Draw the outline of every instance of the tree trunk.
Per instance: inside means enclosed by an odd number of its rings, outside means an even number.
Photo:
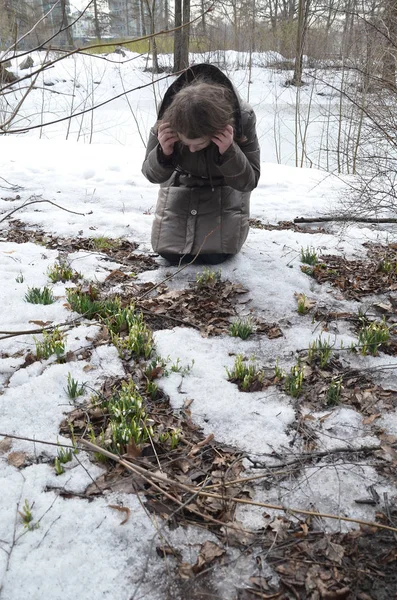
[[[181,57],[182,35],[182,29],[177,29],[174,33],[174,67],[172,71],[177,72],[181,70]],[[180,27],[182,24],[182,0],[175,0],[175,27]]]
[[[306,0],[299,0],[298,9],[298,25],[296,42],[295,63],[294,72],[292,82],[293,85],[298,86],[302,85],[303,57],[304,28],[304,22],[305,8]]]
[[[182,30],[181,58],[181,68],[183,69],[188,68],[189,64],[189,56],[190,34],[190,25],[186,25]],[[190,19],[190,0],[183,0],[183,12],[182,16],[183,20],[183,24],[189,23]]]
[[[101,30],[99,20],[99,13],[97,4],[97,0],[94,0],[93,4],[94,12],[94,27],[95,35],[98,41],[101,41]]]
[[[61,25],[62,29],[65,29],[64,34],[66,37],[67,45],[70,49],[74,48],[74,44],[71,27],[68,22],[68,17],[66,7],[66,0],[61,0],[62,19],[62,23]]]
[[[397,7],[396,0],[387,0],[387,4],[385,14],[385,22],[388,28],[383,59],[382,77],[384,86],[395,90],[396,86],[396,61],[397,39]]]
[[[296,43],[295,63],[293,79],[291,83],[296,86],[301,86],[303,83],[302,79],[303,67],[303,52],[306,34],[307,33],[308,21],[310,4],[310,0],[299,0],[298,9],[298,27]]]

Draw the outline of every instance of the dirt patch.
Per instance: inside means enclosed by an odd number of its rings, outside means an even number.
[[[123,239],[116,239],[106,238],[102,243],[98,242],[98,238],[90,238],[76,237],[64,238],[43,232],[39,230],[27,229],[25,224],[17,219],[10,222],[10,227],[7,232],[6,237],[7,241],[18,243],[25,243],[30,242],[38,244],[50,249],[59,250],[63,255],[81,250],[98,253],[120,264],[120,269],[127,268],[137,274],[144,271],[157,269],[158,265],[152,257],[145,254],[140,254],[136,253],[139,244]],[[112,277],[111,273],[108,279]],[[118,273],[122,273],[121,269]]]

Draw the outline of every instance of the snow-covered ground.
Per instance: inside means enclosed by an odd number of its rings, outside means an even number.
[[[71,284],[50,284],[47,272],[59,253],[35,243],[6,242],[8,220],[2,220],[0,238],[0,429],[0,596],[1,600],[42,599],[164,599],[171,578],[169,564],[155,555],[156,540],[166,538],[182,550],[184,562],[194,563],[202,541],[215,539],[204,530],[178,529],[173,532],[159,530],[161,524],[146,514],[136,496],[120,493],[96,499],[60,498],[51,487],[79,494],[103,471],[82,452],[67,465],[65,474],[57,476],[52,465],[58,448],[16,438],[5,444],[4,434],[52,442],[70,442],[59,434],[59,423],[73,407],[65,391],[68,374],[96,389],[108,377],[124,374],[122,365],[114,346],[97,346],[90,358],[59,364],[52,358],[23,366],[27,351],[35,348],[33,335],[7,338],[2,332],[23,331],[38,327],[37,322],[62,323],[72,317],[65,304],[65,288]],[[233,353],[253,354],[260,363],[273,368],[276,358],[285,369],[295,363],[295,351],[306,348],[319,332],[310,315],[297,315],[295,293],[303,293],[333,311],[357,311],[359,303],[346,300],[327,285],[320,286],[300,271],[300,250],[309,246],[321,252],[360,257],[364,241],[390,242],[393,234],[367,227],[353,227],[308,235],[291,231],[252,229],[241,253],[221,266],[222,278],[244,284],[252,298],[247,308],[268,321],[279,323],[285,336],[272,340],[257,335],[245,341],[227,336],[204,338],[194,329],[177,328],[155,332],[157,354],[195,366],[182,380],[177,372],[159,382],[176,410],[190,397],[192,417],[208,433],[258,459],[273,452],[288,453],[295,415],[292,399],[273,386],[263,392],[243,393],[227,380],[226,369],[233,365]],[[74,214],[49,203],[34,203],[13,215],[31,228],[64,237],[120,237],[139,244],[139,252],[150,252],[150,227],[158,190],[139,173],[145,151],[143,142],[155,118],[155,101],[170,82],[169,78],[129,95],[82,117],[19,135],[0,137],[0,212],[3,216],[32,198],[49,200]],[[256,111],[263,159],[261,181],[252,195],[252,217],[268,223],[330,213],[346,184],[323,170],[294,168],[293,137],[295,90],[281,87],[282,76],[256,64],[249,87],[250,100]],[[26,101],[14,129],[26,127],[27,119],[39,125],[44,105],[44,122],[87,108],[123,91],[150,83],[151,75],[143,71],[143,58],[120,65],[120,55],[111,55],[112,62],[76,56],[48,71],[44,77],[55,85],[36,89]],[[353,502],[369,484],[376,484],[378,493],[397,493],[370,465],[346,465],[339,467],[325,465],[305,470],[302,476],[266,491],[255,491],[255,500],[373,520],[377,509]],[[358,411],[344,406],[310,416],[317,424],[317,450],[376,444],[377,439]],[[101,281],[116,266],[93,251],[80,251],[69,255],[72,266],[90,281]],[[84,323],[68,331],[66,351],[84,349],[96,335],[98,326]],[[47,306],[26,303],[24,297],[29,287],[51,286],[57,301]],[[263,509],[246,507],[238,510],[238,519],[247,527],[264,527]],[[231,588],[251,575],[251,562],[234,571],[234,578],[218,592],[222,598],[231,598]],[[138,280],[158,283],[172,269],[157,257],[158,270],[142,273]],[[396,365],[395,358],[351,357],[353,366]],[[228,69],[243,97],[248,96],[248,72]],[[171,285],[184,288],[202,267],[192,266],[177,275]],[[331,334],[337,345],[357,340],[353,331],[344,326]],[[25,529],[20,514],[26,499],[38,528]],[[381,422],[386,433],[397,435],[395,412]],[[117,504],[132,510],[128,522],[120,526],[120,513],[108,506]],[[24,453],[25,468],[14,466],[16,452]],[[393,370],[382,385],[393,387]],[[344,529],[348,525],[336,522],[324,526]]]

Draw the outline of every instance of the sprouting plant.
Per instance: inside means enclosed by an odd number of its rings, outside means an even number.
[[[373,322],[367,325],[363,325],[358,334],[358,344],[361,349],[361,354],[364,355],[370,354],[374,356],[376,355],[379,347],[390,340],[390,330],[384,319],[379,322]]]
[[[142,313],[131,313],[127,320],[127,329],[128,333],[124,338],[117,334],[111,333],[112,341],[117,349],[121,358],[129,358],[133,356],[137,358],[141,358],[148,359],[153,351],[154,345],[153,335],[152,332],[145,322]]]
[[[58,474],[58,476],[66,472],[65,471],[65,470],[62,463],[61,462],[58,457],[56,457],[54,463],[54,469],[57,476]]]
[[[153,430],[143,405],[143,400],[132,380],[122,382],[121,389],[117,390],[113,394],[104,404],[109,416],[109,422],[113,445],[115,450],[120,453],[131,439],[138,445],[148,441],[149,437],[153,435]]]
[[[290,372],[286,376],[284,382],[284,389],[287,394],[293,397],[298,397],[302,390],[303,382],[304,368],[298,364],[291,367]]]
[[[309,344],[308,356],[308,360],[310,364],[317,360],[318,360],[321,368],[326,367],[332,355],[332,348],[329,337],[327,340],[320,337]]]
[[[167,431],[159,435],[159,441],[162,443],[170,442],[171,449],[175,449],[178,445],[180,440],[181,434],[181,429],[176,428],[178,429],[173,429],[169,431]]]
[[[91,240],[92,245],[95,250],[100,251],[114,250],[120,247],[121,243],[121,239],[114,239],[104,236],[97,236]]]
[[[33,516],[32,512],[33,504],[29,506],[29,502],[26,498],[23,506],[21,510],[18,510],[19,515],[21,516],[24,527],[31,531],[39,527],[39,523],[33,523]]]
[[[146,378],[150,381],[156,379],[164,374],[168,359],[165,359],[157,355],[155,355],[147,364],[145,368],[144,374]]]
[[[81,274],[72,269],[70,265],[63,261],[58,262],[60,263],[56,263],[52,266],[48,268],[47,273],[50,280],[54,283],[61,281],[63,282],[68,281],[76,281],[77,279],[82,277]]]
[[[70,434],[73,448],[73,454],[77,455],[78,453],[77,442],[74,430],[74,426],[72,422],[70,422],[69,425]]]
[[[342,377],[338,378],[332,378],[329,388],[327,392],[327,405],[332,407],[340,403],[341,392],[343,388],[343,381]]]
[[[72,461],[75,451],[70,448],[64,448],[61,446],[59,446],[57,459],[60,464],[65,464],[71,461]]]
[[[159,386],[151,380],[147,378],[146,379],[145,393],[152,398],[152,400],[155,400],[158,394]]]
[[[68,302],[72,310],[80,314],[84,314],[88,319],[92,319],[99,314],[103,306],[103,303],[97,299],[98,295],[97,289],[91,286],[88,291],[83,291],[78,288],[69,288],[66,293]]]
[[[275,376],[276,380],[281,381],[283,380],[286,374],[284,370],[283,369],[279,367],[278,360],[279,359],[277,359],[275,367]]]
[[[75,399],[80,396],[84,394],[85,389],[85,385],[84,383],[80,384],[78,381],[73,378],[70,372],[69,371],[67,378],[67,393],[70,399]]]
[[[397,263],[387,260],[383,260],[378,267],[378,270],[384,273],[390,274],[391,273],[395,273],[397,270]]]
[[[303,315],[307,314],[309,307],[308,300],[305,294],[299,294],[298,297],[298,303],[297,310],[298,314]]]
[[[221,271],[219,270],[215,271],[205,267],[201,273],[196,274],[196,282],[199,287],[207,286],[209,285],[213,285],[221,280]]]
[[[180,358],[177,358],[175,362],[171,364],[169,368],[167,367],[164,372],[165,376],[169,376],[169,373],[174,372],[179,373],[183,375],[187,375],[192,369],[195,362],[193,358],[191,362],[191,363],[186,365],[182,365]]]
[[[96,436],[91,424],[87,429],[87,433],[89,438],[91,442],[103,448],[107,446],[111,446],[111,440],[108,444],[105,439],[105,433],[102,429],[98,436]],[[94,452],[93,455],[98,462],[105,463],[109,460],[103,453],[98,452]]]
[[[251,358],[249,364],[244,359],[242,354],[238,354],[235,359],[234,365],[232,370],[226,369],[228,379],[238,383],[241,390],[248,391],[253,382],[257,380],[259,382],[263,381],[263,374]]]
[[[300,254],[301,262],[304,263],[308,265],[316,265],[318,261],[318,257],[316,252],[314,248],[310,247],[303,248],[303,246],[300,251]]]
[[[127,332],[129,329],[129,324],[134,321],[135,311],[135,307],[132,303],[127,306],[123,307],[121,305],[121,301],[119,297],[115,297],[113,300],[113,306],[111,309],[108,305],[108,311],[109,315],[105,319],[105,323],[109,330],[113,333]]]
[[[65,334],[57,327],[55,327],[52,332],[43,331],[43,340],[39,341],[34,337],[35,346],[36,350],[36,356],[38,360],[43,359],[48,359],[51,355],[55,354],[58,360],[62,359],[65,352]]]
[[[249,317],[244,319],[237,319],[230,325],[229,332],[232,337],[239,337],[244,340],[245,340],[252,334],[253,330],[253,325],[252,321]]]
[[[23,283],[24,281],[24,277],[21,271],[20,271],[19,275],[15,278],[15,281],[18,283]]]
[[[25,300],[30,303],[47,305],[55,302],[55,299],[51,290],[47,287],[41,288],[34,287],[29,289],[25,295]]]

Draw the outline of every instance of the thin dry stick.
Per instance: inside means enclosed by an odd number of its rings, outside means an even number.
[[[165,476],[152,473],[148,473],[146,469],[132,464],[121,459],[116,455],[82,438],[80,442],[92,450],[101,453],[122,465],[129,470],[135,470],[138,474],[168,485],[180,488],[190,493],[198,492],[198,495],[216,499],[225,500],[225,496],[220,494],[210,493],[188,486],[172,480]],[[366,521],[327,513],[322,513],[298,508],[294,508],[258,502],[241,498],[227,497],[227,501],[275,510],[279,510],[287,513],[300,514],[355,523],[371,527],[397,532],[397,528],[392,527],[373,522]],[[167,494],[163,490],[162,493]]]
[[[397,223],[397,218],[374,218],[358,217],[347,215],[346,216],[314,217],[298,217],[293,220],[294,223],[305,223],[328,222],[347,222],[380,223]]]
[[[198,250],[196,254],[191,261],[180,267],[175,272],[168,276],[157,284],[156,284],[151,288],[138,297],[138,300],[140,300],[148,295],[153,291],[166,282],[174,277],[189,266],[193,264],[196,260],[200,253],[200,252],[206,241],[219,227],[219,226],[210,231],[205,237]]]
[[[59,205],[52,201],[43,199],[36,199],[25,203],[13,210],[0,220],[0,224],[1,223],[7,219],[13,214],[19,210],[28,206],[35,203],[49,203],[60,209],[70,213],[82,216],[86,216],[86,214],[85,213],[81,213],[67,209]]]
[[[72,320],[57,324],[50,325],[37,329],[18,331],[0,331],[0,335],[4,337],[0,337],[0,341],[6,339],[13,337],[38,333],[41,333],[45,331],[50,331],[56,328],[66,327],[69,328],[74,323],[84,318],[87,312]]]

